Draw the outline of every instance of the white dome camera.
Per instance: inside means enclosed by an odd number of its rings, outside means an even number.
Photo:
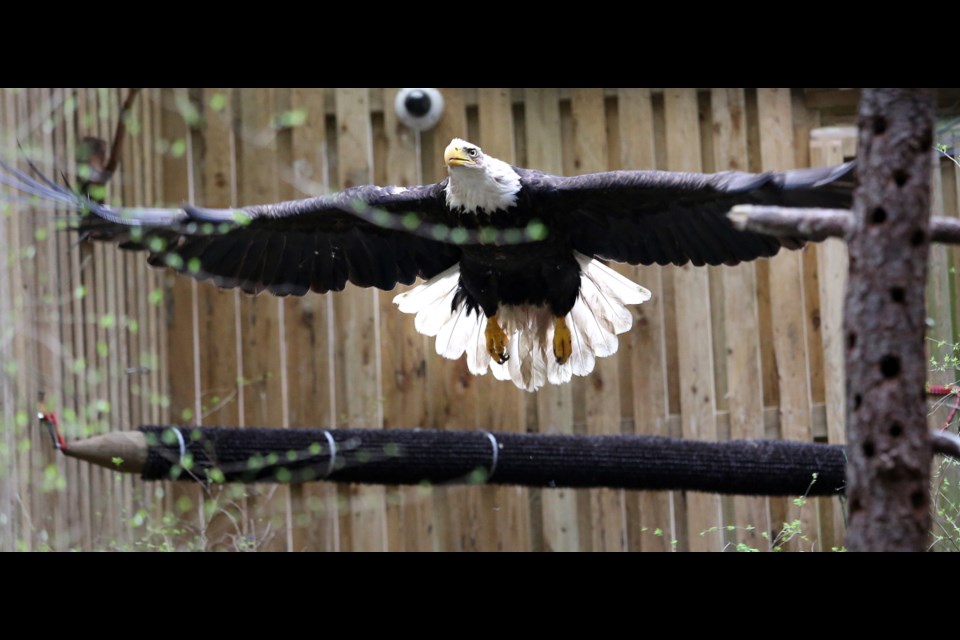
[[[403,88],[397,94],[395,102],[395,111],[400,121],[407,126],[418,131],[423,131],[433,128],[443,115],[444,107],[444,101],[441,93],[435,88]]]

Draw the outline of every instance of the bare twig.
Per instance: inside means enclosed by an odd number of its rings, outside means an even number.
[[[134,101],[141,89],[133,87],[129,93],[121,108],[109,155],[107,157],[107,144],[104,140],[90,136],[84,137],[78,149],[78,162],[85,164],[89,170],[89,175],[83,177],[80,182],[81,192],[98,203],[103,204],[103,194],[96,193],[95,187],[104,187],[112,177],[121,160],[122,147],[127,129],[127,120]]]

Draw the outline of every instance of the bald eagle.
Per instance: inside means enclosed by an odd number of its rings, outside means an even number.
[[[75,193],[43,177],[35,179],[5,164],[0,179],[32,194],[63,203],[83,213],[78,229],[89,238],[118,242],[122,248],[148,251],[150,265],[172,267],[195,278],[254,294],[265,290],[280,296],[343,290],[346,283],[389,290],[422,277],[426,282],[393,298],[401,311],[415,315],[416,330],[435,339],[437,354],[453,359],[465,356],[470,371],[478,376],[488,372],[531,392],[547,383],[560,384],[593,371],[595,359],[616,353],[619,335],[629,330],[633,320],[627,306],[649,300],[651,292],[605,266],[601,260],[650,265],[727,265],[775,255],[781,247],[799,248],[803,242],[735,230],[724,214],[739,203],[850,207],[852,165],[756,174],[732,171],[711,174],[631,170],[563,177],[516,167],[487,155],[476,145],[454,138],[443,153],[449,176],[435,184],[407,187],[356,186],[331,195],[233,209],[183,208],[114,208]]]

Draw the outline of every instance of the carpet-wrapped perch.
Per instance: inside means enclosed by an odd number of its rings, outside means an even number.
[[[743,440],[708,442],[647,436],[586,436],[449,431],[421,429],[265,429],[251,428],[142,426],[138,432],[118,432],[68,444],[63,453],[126,472],[139,472],[145,480],[175,479],[208,482],[302,482],[319,480],[396,485],[486,483],[546,487],[682,490],[745,495],[835,495],[844,491],[845,453],[842,447],[822,444],[768,440]]]

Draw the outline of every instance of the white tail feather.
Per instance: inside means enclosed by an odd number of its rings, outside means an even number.
[[[513,381],[518,388],[533,391],[547,383],[558,384],[569,382],[573,375],[584,376],[592,372],[597,358],[610,356],[618,350],[618,336],[632,327],[632,315],[625,305],[642,303],[650,299],[650,291],[587,256],[575,254],[581,268],[581,289],[575,305],[566,318],[572,341],[572,354],[564,365],[557,364],[553,351],[555,319],[547,306],[505,305],[498,310],[498,319],[508,338],[508,361],[502,365],[492,362],[486,348],[485,332],[487,320],[482,313],[469,313],[462,302],[456,310],[452,306],[459,284],[459,266],[454,266],[419,286],[395,297],[394,301],[402,312],[416,314],[415,325],[419,333],[436,337],[436,352],[446,358],[457,359],[466,353],[468,368],[474,375],[484,375],[489,369],[497,379]]]

